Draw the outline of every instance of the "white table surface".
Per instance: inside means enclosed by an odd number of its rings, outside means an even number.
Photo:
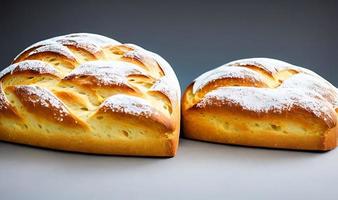
[[[338,199],[338,150],[322,153],[277,150],[221,145],[181,139],[178,155],[176,157],[167,159],[124,157],[89,155],[48,150],[0,142],[0,200],[23,199],[63,199],[160,199],[273,199]]]

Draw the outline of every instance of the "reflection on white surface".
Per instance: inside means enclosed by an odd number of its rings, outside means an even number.
[[[145,199],[244,199],[250,198],[265,199],[283,199],[291,197],[297,199],[329,199],[337,196],[338,172],[338,151],[334,150],[326,153],[321,153],[293,151],[251,148],[214,144],[182,139],[177,157],[166,159],[90,155],[48,150],[0,142],[0,191],[2,199],[111,199],[115,198],[122,199],[138,198]]]

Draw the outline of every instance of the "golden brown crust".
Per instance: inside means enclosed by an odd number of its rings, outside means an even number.
[[[135,45],[123,44],[109,38],[93,34],[80,33],[56,37],[36,43],[25,50],[14,59],[13,64],[0,73],[0,110],[0,140],[56,149],[90,153],[149,156],[175,156],[177,149],[180,124],[180,91],[177,79],[170,66],[162,58]],[[166,78],[170,82],[163,82],[160,87],[153,88],[162,78]],[[167,93],[162,91],[172,91],[175,95],[169,97]]]
[[[158,131],[158,133],[166,133],[175,131],[175,126],[172,120],[158,110],[147,104],[145,102],[137,101],[137,99],[142,100],[134,97],[124,96],[125,97],[120,99],[127,102],[128,100],[128,104],[121,103],[117,103],[119,100],[116,98],[122,95],[115,95],[106,101],[110,100],[110,102],[104,102],[98,111],[94,115],[93,117],[104,114],[108,114],[115,117],[120,118],[127,120],[131,120],[135,123],[144,124],[148,127],[152,127]],[[128,110],[131,103],[132,107],[133,105],[132,110]]]
[[[335,104],[338,96],[336,88],[311,71],[272,59],[253,58],[235,61],[202,75],[187,87],[182,99],[182,110],[184,135],[189,138],[221,143],[278,148],[312,150],[329,150],[335,148],[337,135],[337,116]],[[258,86],[252,79],[263,83]],[[250,68],[244,71],[240,68]],[[257,73],[251,73],[252,69]],[[233,80],[238,81],[233,84]]]
[[[39,117],[43,116],[44,120],[51,121],[57,123],[61,123],[65,126],[70,126],[70,127],[86,129],[87,125],[72,114],[68,110],[65,105],[51,94],[48,90],[34,86],[13,86],[6,89],[12,91],[22,105],[22,108],[24,108],[29,112]]]
[[[175,156],[176,154],[178,143],[178,137],[174,138],[149,138],[130,140],[115,140],[103,138],[98,138],[88,134],[78,135],[67,134],[65,131],[56,133],[41,134],[41,132],[13,132],[10,134],[4,129],[0,128],[0,140],[9,142],[13,142],[23,144],[52,149],[64,150],[68,151],[97,154],[118,155],[141,156],[148,156],[171,157]],[[178,135],[179,134],[176,129],[174,135]]]
[[[0,117],[9,118],[13,118],[19,120],[20,118],[15,109],[8,101],[4,92],[1,85],[0,86]]]

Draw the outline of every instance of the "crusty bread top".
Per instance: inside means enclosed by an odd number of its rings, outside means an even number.
[[[273,59],[265,58],[251,58],[234,61],[207,72],[198,77],[187,89],[186,94],[190,93],[190,97],[184,98],[183,103],[183,110],[194,108],[221,107],[225,105],[240,107],[242,111],[246,111],[257,114],[264,113],[280,113],[295,110],[301,110],[307,112],[320,119],[329,127],[335,126],[337,118],[336,113],[338,96],[336,87],[315,73],[307,69],[289,64],[285,62]]]
[[[21,105],[37,116],[73,127],[79,126],[88,129],[86,121],[102,112],[118,113],[122,115],[128,115],[146,119],[163,126],[164,133],[174,131],[179,123],[179,110],[180,89],[178,81],[174,72],[168,63],[158,55],[132,44],[122,44],[112,39],[100,35],[84,33],[77,33],[51,38],[34,44],[27,48],[14,59],[13,64],[0,72],[1,87],[0,94],[0,109],[3,115],[20,117],[20,110],[14,101],[19,100]]]

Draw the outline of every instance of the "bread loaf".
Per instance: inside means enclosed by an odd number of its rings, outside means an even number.
[[[168,63],[158,55],[131,44],[122,44],[112,39],[95,34],[77,33],[48,39],[34,44],[26,49],[15,58],[12,64],[0,73],[0,140],[54,149],[91,153],[148,156],[174,156],[177,149],[180,125],[180,89],[178,81],[174,72]]]
[[[329,150],[336,147],[337,129],[337,89],[327,81],[315,73],[307,69],[274,59],[262,58],[252,58],[234,61],[203,74],[187,87],[182,99],[183,128],[185,137],[199,140],[231,144],[289,149],[314,150]]]

